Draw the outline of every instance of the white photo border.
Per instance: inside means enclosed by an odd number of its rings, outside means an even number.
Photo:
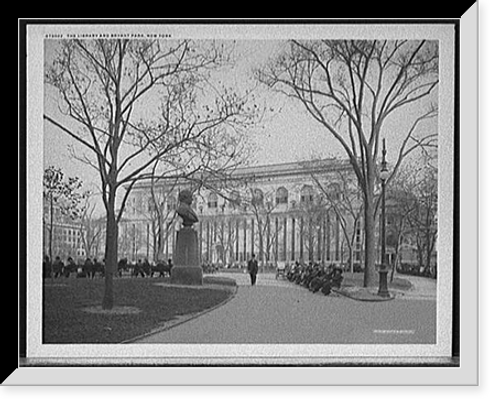
[[[34,359],[94,358],[102,360],[112,358],[162,358],[173,363],[232,363],[235,358],[258,364],[267,359],[268,363],[289,363],[290,358],[299,363],[306,358],[308,364],[317,357],[323,363],[347,357],[428,357],[441,358],[451,354],[452,265],[453,203],[454,102],[454,46],[455,26],[451,24],[427,24],[414,25],[402,24],[386,25],[351,24],[271,26],[267,25],[203,25],[161,26],[141,25],[91,26],[54,26],[32,27],[38,31],[32,49],[32,53],[40,53],[32,60],[43,61],[43,45],[39,41],[45,38],[76,37],[89,38],[108,34],[111,38],[146,35],[168,35],[174,38],[242,39],[313,38],[331,37],[352,38],[417,38],[436,39],[440,41],[440,89],[439,96],[440,118],[439,129],[440,139],[440,178],[448,182],[440,182],[438,251],[439,259],[437,334],[436,344],[422,345],[314,345],[250,344],[226,345],[202,344],[194,346],[181,344],[159,344],[146,346],[133,344],[119,345],[65,345],[43,344],[41,330],[41,282],[40,264],[35,260],[42,257],[40,241],[42,236],[41,213],[34,213],[33,220],[38,220],[38,227],[29,222],[33,244],[27,246],[38,252],[32,255],[28,254],[28,261],[34,260],[28,268],[28,285],[32,287],[28,304],[28,324],[39,329],[30,329],[27,358]],[[27,179],[37,182],[30,189],[38,197],[41,183],[35,176],[44,173],[38,138],[31,149],[28,143],[30,169],[35,174]],[[37,86],[40,82],[31,78],[44,74],[35,70],[29,81]],[[44,122],[37,123],[42,115],[41,111],[34,121],[34,128],[40,128]],[[41,110],[43,102],[34,105]],[[42,211],[38,205],[33,211]],[[43,98],[43,89],[39,97]]]

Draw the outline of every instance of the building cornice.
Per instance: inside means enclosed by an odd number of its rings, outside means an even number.
[[[348,171],[352,168],[349,160],[331,159],[317,159],[304,161],[256,165],[236,169],[229,173],[227,179],[216,179],[210,176],[205,178],[203,174],[198,178],[206,183],[217,184],[223,182],[240,182],[242,181],[252,183],[266,179],[275,180],[282,177],[297,177],[310,175],[312,173],[319,174],[323,174],[335,171]],[[141,190],[152,187],[150,181],[137,182],[134,189]],[[187,186],[196,181],[182,181],[176,180],[177,188],[180,189]],[[164,185],[168,185],[172,183],[165,179]]]

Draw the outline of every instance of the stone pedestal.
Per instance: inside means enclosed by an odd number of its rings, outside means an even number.
[[[175,250],[173,260],[174,265],[171,272],[171,282],[174,284],[197,285],[202,285],[203,279],[202,269],[200,265],[200,258],[197,232],[191,227],[184,227],[177,232],[177,236]]]
[[[379,271],[379,286],[378,295],[385,298],[391,297],[390,296],[388,289],[388,284],[387,280],[388,270],[384,268]]]

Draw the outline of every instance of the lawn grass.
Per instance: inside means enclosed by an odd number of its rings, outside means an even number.
[[[343,275],[344,279],[342,283],[342,287],[363,287],[364,273],[344,273]],[[410,282],[402,278],[395,277],[392,282],[388,279],[388,288],[391,289],[406,290],[410,290],[412,286]]]
[[[156,329],[166,322],[178,316],[199,312],[213,307],[228,299],[232,295],[231,286],[235,285],[228,281],[210,277],[205,283],[220,287],[212,287],[194,288],[170,286],[168,278],[117,278],[113,280],[115,310],[124,307],[138,311],[134,313],[93,313],[86,311],[90,308],[98,309],[102,302],[104,290],[104,279],[79,279],[73,278],[44,281],[43,304],[43,343],[60,344],[93,344],[120,343]]]

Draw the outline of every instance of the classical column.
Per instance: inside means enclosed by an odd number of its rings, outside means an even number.
[[[317,258],[318,262],[320,262],[322,258],[322,220],[321,218],[318,222],[317,231]]]
[[[233,259],[234,251],[234,240],[233,227],[231,219],[229,218],[227,222],[227,236],[228,254],[229,258],[226,258],[226,264],[230,264],[234,262],[234,257]]]
[[[329,220],[327,216],[325,216],[324,223],[323,245],[323,254],[325,262],[327,262],[330,260],[329,255],[329,248],[328,244],[329,240],[329,223],[328,225]]]
[[[218,243],[218,235],[219,221],[215,220],[213,226],[213,240],[212,244],[214,249],[213,255],[216,262],[219,260],[218,255],[218,249],[217,251]]]
[[[210,223],[209,236],[209,263],[212,263],[213,261],[213,240],[215,225],[215,221],[212,219]]]
[[[167,227],[167,230],[165,232],[165,256],[167,260],[169,257],[169,230]]]
[[[226,250],[224,237],[225,229],[225,220],[223,219],[221,219],[220,224],[220,246],[222,250],[222,258],[220,259],[224,266],[227,261],[226,256]]]
[[[200,220],[199,224],[198,225],[199,245],[199,253],[201,262],[203,263],[203,228],[204,222]]]
[[[255,252],[255,221],[252,217],[251,222],[251,246],[250,255],[254,254]]]
[[[150,236],[150,226],[148,222],[146,225],[146,258],[149,262],[149,258]]]
[[[334,230],[335,236],[335,260],[338,262],[340,259],[340,242],[339,217],[336,213],[335,220],[335,232]]]
[[[269,215],[266,215],[266,226],[267,224],[266,231],[266,253],[265,251],[266,257],[266,262],[267,264],[270,260],[271,240],[270,226],[270,222]]]
[[[314,235],[312,217],[308,215],[308,246],[309,244],[308,251],[308,261],[310,262],[314,261]]]
[[[301,216],[300,219],[299,238],[300,245],[299,249],[299,253],[300,261],[303,262],[304,260],[304,216]]]
[[[283,218],[283,260],[286,262],[288,258],[287,255],[287,218],[285,215]]]
[[[210,223],[209,219],[206,219],[205,224],[205,229],[204,234],[205,232],[205,254],[204,261],[208,263],[208,259],[209,243],[209,227]]]
[[[276,215],[275,220],[275,264],[279,259],[279,219]]]
[[[326,221],[325,225],[326,229],[325,231],[326,235],[326,243],[325,241],[326,249],[326,259],[329,263],[331,260],[331,235],[330,218],[330,214],[328,213],[326,217]]]
[[[295,219],[293,216],[291,219],[291,254],[290,258],[292,262],[295,261]]]
[[[243,237],[243,250],[241,251],[242,255],[242,260],[244,263],[247,259],[247,219],[245,216],[241,221],[243,224],[243,231],[242,229]]]
[[[239,263],[241,262],[239,250],[240,249],[239,238],[239,220],[237,217],[235,220],[235,252],[236,262]]]
[[[177,239],[177,223],[174,221],[172,224],[172,247],[172,252],[171,250],[172,256],[173,256],[175,252],[176,243]]]

